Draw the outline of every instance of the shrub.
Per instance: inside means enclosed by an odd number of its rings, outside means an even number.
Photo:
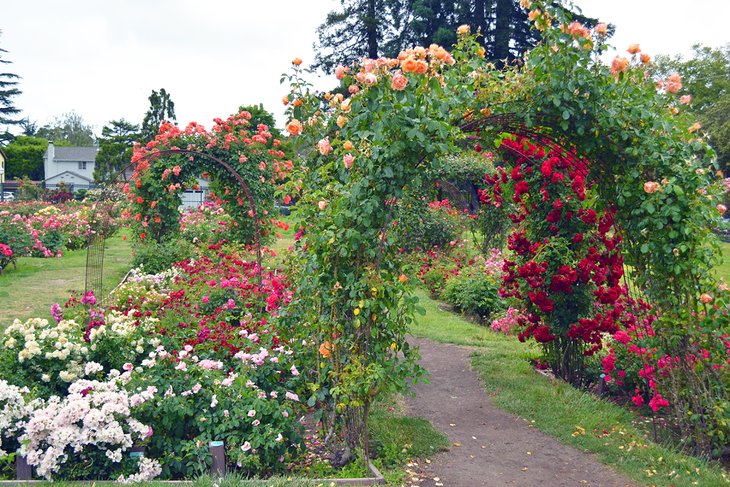
[[[453,211],[449,213],[450,208],[444,208],[441,204],[438,206],[428,205],[424,199],[409,198],[403,200],[398,207],[396,218],[397,224],[394,231],[394,240],[396,245],[405,250],[422,250],[445,246],[452,241],[458,240],[463,224],[462,220]]]
[[[143,267],[146,273],[158,273],[170,268],[175,263],[186,259],[193,255],[194,247],[191,243],[181,239],[173,239],[160,242],[150,240],[138,243],[134,247],[133,267]]]
[[[441,295],[442,299],[451,304],[457,309],[464,313],[476,315],[483,319],[487,318],[493,313],[503,308],[503,302],[499,295],[499,285],[493,277],[478,271],[471,271],[449,278]]]

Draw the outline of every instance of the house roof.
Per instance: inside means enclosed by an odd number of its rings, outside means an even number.
[[[82,161],[91,162],[95,161],[96,155],[98,151],[98,147],[67,147],[55,146],[54,151],[54,161]]]
[[[66,174],[72,175],[81,179],[88,182],[92,182],[92,179],[89,178],[72,171],[64,171],[60,173],[52,176],[44,180],[44,182],[47,182],[58,178]]]

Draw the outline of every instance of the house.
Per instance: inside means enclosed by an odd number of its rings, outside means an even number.
[[[50,141],[44,156],[44,170],[45,177],[44,184],[46,188],[56,189],[62,181],[72,190],[87,189],[94,186],[94,179],[93,174],[98,147],[57,147]]]

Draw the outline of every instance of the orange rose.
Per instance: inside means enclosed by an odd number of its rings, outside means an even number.
[[[409,56],[405,59],[402,62],[401,66],[403,71],[407,73],[410,72],[416,72],[417,68],[417,62],[414,58]]]
[[[616,56],[611,64],[611,74],[615,75],[627,69],[629,65],[629,60],[624,57],[620,57]]]
[[[651,57],[649,54],[643,53],[640,55],[640,59],[643,64],[647,64],[650,62],[651,58]]]
[[[301,65],[303,61],[299,58],[297,57],[292,60],[292,64],[296,65],[297,66]]]
[[[636,43],[633,43],[628,46],[627,52],[628,52],[631,54],[636,54],[640,52],[640,45]]]
[[[290,100],[288,95],[282,98],[282,101],[283,105],[287,106],[288,105]]]
[[[319,349],[319,353],[325,358],[327,358],[331,356],[331,344],[327,341],[326,341],[320,345]]]
[[[401,274],[399,277],[399,282],[404,283],[408,280],[408,278],[405,274]]]
[[[287,126],[287,131],[293,136],[299,135],[302,131],[303,127],[301,122],[296,119],[292,119]]]
[[[304,102],[300,99],[298,98],[293,101],[293,105],[294,107],[298,107],[302,105],[303,103]]]
[[[351,141],[348,140],[343,143],[343,148],[346,150],[351,150],[353,147],[353,145]]]

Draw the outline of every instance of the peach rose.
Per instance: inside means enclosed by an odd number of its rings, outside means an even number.
[[[399,277],[399,282],[404,283],[408,280],[408,278],[405,274],[401,274]]]
[[[351,150],[353,147],[353,143],[350,141],[348,140],[343,143],[343,148],[346,150]]]
[[[338,115],[337,120],[336,118],[336,123],[339,128],[342,128],[345,124],[347,122],[347,118],[342,115]]]
[[[631,54],[636,54],[640,52],[641,51],[640,46],[638,43],[634,43],[629,45],[627,51]]]
[[[391,88],[395,90],[400,91],[404,90],[408,83],[408,79],[398,70],[393,76],[391,82]]]
[[[723,204],[718,204],[716,207],[716,208],[721,215],[722,215],[727,211],[727,207]]]
[[[303,61],[299,58],[297,57],[292,60],[292,64],[296,65],[297,66],[301,65]]]
[[[677,72],[668,77],[667,81],[665,85],[665,89],[667,93],[676,93],[681,90],[682,86],[681,76]]]
[[[598,23],[595,27],[594,29],[596,33],[604,37],[607,33],[608,27],[606,23]]]
[[[692,133],[702,128],[702,125],[698,122],[696,122],[688,128],[688,132]]]
[[[287,128],[288,133],[293,136],[299,135],[303,131],[303,127],[302,123],[298,120],[297,119],[293,119],[288,123]]]
[[[712,302],[713,301],[713,297],[711,295],[707,293],[703,293],[700,298],[700,301],[704,304],[708,304]]]
[[[348,153],[343,156],[343,163],[345,168],[348,169],[352,168],[354,161],[354,156]]]
[[[680,103],[684,104],[688,104],[691,103],[692,99],[691,95],[684,95],[680,97]]]
[[[288,105],[290,100],[288,95],[287,95],[283,97],[282,100],[283,105],[287,106]]]
[[[327,341],[326,341],[320,345],[319,349],[319,353],[325,358],[327,358],[331,356],[331,344]]]
[[[356,85],[353,84],[348,87],[348,92],[352,95],[353,95],[359,92],[360,88]]]
[[[645,192],[650,194],[656,192],[660,187],[659,183],[653,181],[649,181],[644,184],[644,190]]]
[[[463,24],[457,28],[457,35],[469,35],[470,33],[470,26],[466,24]]]
[[[647,64],[650,62],[651,58],[651,57],[649,54],[643,53],[640,55],[640,59],[642,63],[646,65]]]
[[[372,73],[367,73],[364,78],[364,83],[369,86],[371,86],[377,83],[378,79],[376,75]]]
[[[300,99],[298,98],[293,101],[293,105],[294,107],[298,107],[302,105],[303,103],[304,102]]]
[[[531,0],[520,0],[520,6],[524,9],[528,9],[530,8],[532,4]]]
[[[332,150],[332,147],[328,138],[325,138],[320,140],[317,144],[318,149],[320,153],[320,154],[325,155],[329,154]]]
[[[327,201],[323,200],[320,200],[318,203],[318,207],[320,210],[324,210],[327,206],[328,205]]]
[[[342,80],[347,72],[348,68],[342,65],[338,65],[335,69],[335,75],[338,80]]]

